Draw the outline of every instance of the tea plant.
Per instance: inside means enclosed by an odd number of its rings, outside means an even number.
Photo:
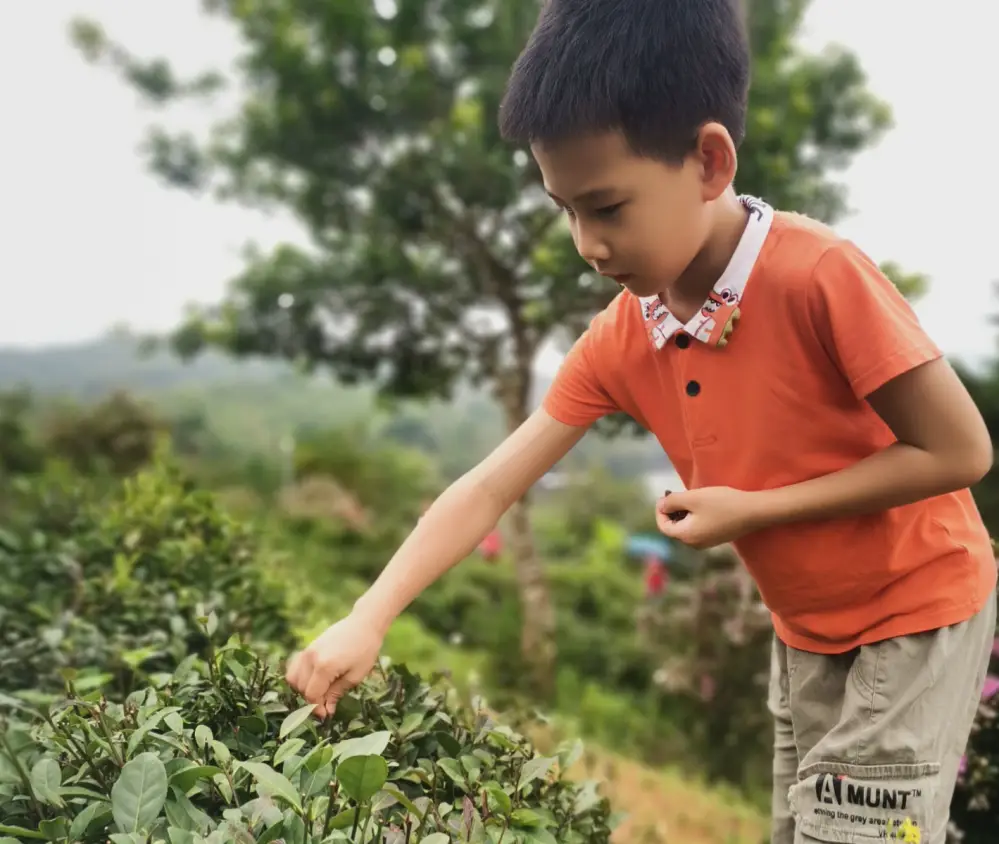
[[[0,568],[4,573],[4,587],[0,592],[0,691],[58,693],[62,689],[61,669],[85,669],[89,675],[77,684],[92,683],[118,699],[130,692],[138,672],[171,671],[189,652],[204,654],[208,642],[197,620],[214,611],[221,637],[248,631],[252,623],[255,637],[286,647],[293,643],[282,594],[263,582],[254,536],[248,528],[226,515],[208,492],[193,487],[170,463],[163,461],[104,490],[80,477],[51,475],[17,481],[11,488],[0,512]]]
[[[391,844],[445,844],[450,841],[491,844],[600,844],[610,838],[609,806],[592,784],[573,784],[562,777],[582,751],[578,743],[549,757],[537,755],[527,740],[483,713],[451,705],[446,690],[430,685],[403,668],[382,667],[369,681],[342,700],[333,719],[320,723],[260,656],[234,639],[206,659],[191,655],[167,678],[131,694],[120,704],[75,689],[70,675],[67,698],[35,714],[19,703],[16,716],[0,731],[0,834],[2,842],[27,841],[197,844],[345,842]]]

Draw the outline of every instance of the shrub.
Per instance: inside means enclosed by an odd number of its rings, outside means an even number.
[[[576,785],[561,776],[582,752],[578,744],[549,757],[537,755],[528,741],[483,713],[450,706],[446,694],[402,668],[384,669],[340,702],[335,718],[321,724],[294,698],[262,657],[233,640],[204,661],[189,657],[167,682],[132,693],[121,705],[76,694],[34,718],[8,727],[0,738],[0,834],[21,838],[128,844],[151,841],[175,844],[221,844],[225,842],[377,842],[381,844],[473,842],[599,844],[610,840],[610,809],[593,784]]]
[[[189,653],[204,653],[207,642],[197,619],[211,616],[220,636],[247,631],[252,623],[256,637],[282,645],[293,645],[281,591],[266,583],[254,558],[256,548],[254,534],[221,511],[210,494],[193,488],[168,462],[162,461],[132,478],[120,481],[106,494],[79,478],[54,476],[19,481],[6,505],[5,528],[0,534],[0,567],[4,572],[4,587],[0,592],[0,690],[56,692],[62,688],[61,671],[68,668],[87,669],[89,683],[103,685],[112,697],[127,694],[137,671],[170,671]]]
[[[952,840],[968,844],[992,844],[996,839],[996,831],[999,826],[999,715],[996,708],[999,703],[999,692],[996,688],[996,676],[999,672],[999,636],[993,645],[992,668],[973,728],[951,806]]]
[[[653,678],[672,707],[677,726],[686,733],[691,751],[709,780],[733,783],[753,794],[769,778],[772,758],[772,720],[766,706],[770,652],[773,630],[770,615],[748,573],[731,548],[722,547],[707,554],[692,583],[672,585],[662,609],[651,609],[643,623],[650,645],[659,647],[662,661]]]
[[[166,429],[149,407],[124,392],[114,392],[93,405],[82,407],[67,405],[50,411],[44,427],[43,439],[45,451],[50,455],[67,461],[78,471],[88,473],[105,470],[117,475],[131,474],[147,464],[154,458],[158,438]]]

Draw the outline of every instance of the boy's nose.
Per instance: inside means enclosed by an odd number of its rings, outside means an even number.
[[[577,226],[576,241],[577,250],[582,258],[592,266],[596,267],[601,264],[610,261],[610,249],[606,242],[592,231],[588,231],[581,226]]]

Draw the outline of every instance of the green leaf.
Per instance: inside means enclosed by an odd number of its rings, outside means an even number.
[[[31,772],[31,785],[36,797],[42,802],[52,806],[60,807],[65,804],[59,794],[59,789],[61,785],[61,770],[57,762],[51,758],[43,758],[36,763]]]
[[[521,774],[518,788],[522,789],[535,780],[544,777],[547,773],[557,761],[557,757],[542,757],[533,758],[527,761],[524,765]]]
[[[314,713],[314,704],[307,704],[287,716],[282,723],[279,732],[279,738],[283,739],[308,720]]]
[[[344,740],[333,747],[333,758],[343,761],[354,757],[374,755],[379,755],[384,752],[391,738],[391,733],[387,731],[378,731],[362,737]]]
[[[169,780],[170,784],[177,787],[182,791],[186,793],[200,780],[209,779],[222,772],[220,768],[213,766],[195,766],[182,769],[173,774]]]
[[[8,834],[16,836],[18,840],[26,838],[37,840],[45,840],[45,835],[37,831],[32,830],[17,826],[13,826],[0,824],[0,833]]]
[[[512,807],[512,802],[510,797],[498,783],[493,783],[486,786],[486,793],[489,806],[492,811],[505,817],[510,815]]]
[[[246,715],[238,718],[237,722],[239,729],[255,735],[262,735],[266,733],[268,727],[267,722],[264,718],[258,715]]]
[[[303,819],[297,815],[286,815],[282,825],[285,844],[305,844],[306,840],[306,831]]]
[[[262,787],[275,798],[280,798],[298,812],[303,812],[298,791],[288,779],[265,763],[253,762],[241,762],[238,766],[248,771],[258,783]]]
[[[211,744],[216,761],[223,765],[227,764],[231,759],[231,752],[225,744],[217,740],[212,740]]]
[[[166,770],[160,759],[154,753],[144,752],[125,764],[112,790],[112,810],[116,825],[122,832],[133,833],[145,830],[158,818],[166,799],[168,791],[168,782]]]
[[[83,798],[101,801],[107,801],[106,795],[93,789],[76,786],[65,786],[59,788],[59,794],[64,798]]]
[[[200,748],[207,749],[214,739],[211,729],[205,725],[201,724],[196,727],[194,731],[195,744]]]
[[[49,841],[58,841],[66,838],[68,831],[68,825],[66,819],[61,817],[43,820],[39,822],[39,831],[42,832]]]
[[[419,844],[449,844],[450,840],[449,836],[444,833],[437,832],[429,835],[420,840]]]
[[[561,768],[566,771],[578,762],[582,758],[585,748],[584,744],[581,739],[577,738],[572,744],[567,747],[563,747],[558,754]]]
[[[399,729],[400,736],[405,737],[416,731],[423,723],[425,716],[421,711],[407,715],[404,719]]]
[[[169,728],[176,734],[182,734],[184,729],[184,722],[182,716],[177,712],[173,712],[164,717],[164,721]]]
[[[169,838],[170,844],[197,844],[200,836],[196,837],[192,831],[170,827],[167,831]]]
[[[511,813],[511,821],[514,825],[522,827],[537,827],[543,825],[543,820],[537,813],[525,808],[518,808]]]
[[[461,753],[462,747],[460,743],[452,736],[448,733],[444,732],[436,732],[434,735],[438,742],[449,756],[456,756]]]
[[[145,844],[146,840],[145,836],[137,832],[131,833],[115,833],[110,835],[109,838],[112,844]]]
[[[301,749],[305,746],[305,741],[300,738],[295,738],[287,741],[280,746],[275,753],[273,759],[274,765],[281,765],[286,760],[297,753]]]
[[[103,818],[104,825],[111,820],[112,816],[111,806],[105,802],[95,802],[88,805],[73,819],[69,832],[69,838],[75,841],[84,838],[91,827],[97,825],[98,820]]]
[[[336,778],[346,794],[359,803],[366,802],[372,797],[385,785],[388,775],[388,765],[383,757],[376,755],[354,756],[340,763],[336,772]]]
[[[558,844],[558,842],[548,830],[541,827],[521,831],[526,844]]]
[[[422,821],[423,817],[423,813],[418,808],[401,790],[394,786],[390,785],[385,785],[384,790],[391,795],[403,806],[420,820]]]
[[[467,787],[467,783],[464,771],[457,760],[449,758],[444,758],[437,761],[439,766],[452,781],[461,786]]]
[[[352,826],[359,808],[351,808],[340,812],[331,819],[330,824],[330,829],[341,830],[346,829]]]
[[[170,713],[179,711],[176,706],[154,712],[149,718],[132,733],[127,744],[127,754],[129,757],[133,756],[140,743],[147,734],[152,730]]]

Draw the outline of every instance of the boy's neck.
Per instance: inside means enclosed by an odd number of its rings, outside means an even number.
[[[678,319],[685,322],[699,310],[732,259],[744,232],[749,219],[749,212],[741,202],[733,189],[729,190],[715,202],[711,232],[704,246],[674,285],[662,297],[665,304]]]

